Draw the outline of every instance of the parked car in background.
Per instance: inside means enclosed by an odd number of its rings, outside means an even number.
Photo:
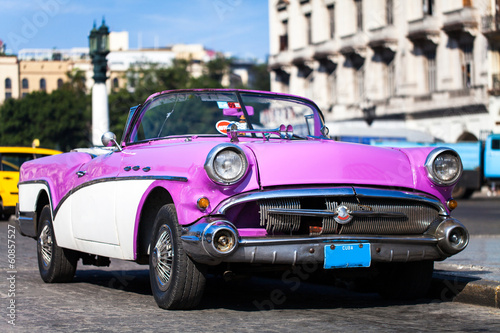
[[[18,201],[18,189],[17,185],[19,180],[19,171],[22,164],[27,161],[42,157],[62,153],[59,151],[42,148],[20,147],[0,147],[0,219],[6,219],[15,212],[15,208]]]
[[[21,233],[37,240],[38,261],[41,278],[47,283],[71,281],[80,258],[83,264],[107,265],[112,257],[149,265],[152,292],[158,305],[166,309],[187,309],[196,306],[202,297],[207,273],[244,268],[282,268],[286,266],[315,265],[318,269],[346,275],[372,276],[380,293],[386,297],[415,298],[424,295],[431,281],[434,260],[442,260],[463,250],[467,245],[469,236],[465,227],[449,215],[456,205],[451,195],[453,187],[462,175],[462,164],[456,151],[445,148],[392,149],[337,142],[329,139],[322,114],[313,101],[296,96],[257,91],[200,89],[169,91],[153,94],[141,105],[131,108],[123,136],[119,144],[112,133],[103,134],[103,148],[77,149],[72,152],[28,162],[22,165],[19,187],[20,195],[17,218]]]

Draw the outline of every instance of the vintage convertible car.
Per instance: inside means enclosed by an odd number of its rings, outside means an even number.
[[[72,280],[79,258],[84,264],[107,265],[111,257],[149,264],[152,291],[158,306],[168,309],[192,308],[197,305],[203,293],[207,271],[228,270],[237,267],[253,268],[310,265],[322,271],[373,277],[381,294],[390,297],[419,297],[425,293],[430,283],[434,261],[442,260],[463,250],[470,239],[466,228],[449,214],[457,205],[450,195],[462,172],[461,160],[454,150],[442,148],[393,149],[337,142],[329,139],[322,114],[312,101],[296,96],[257,91],[201,89],[169,91],[153,94],[141,105],[131,108],[121,143],[110,132],[103,135],[104,148],[82,149],[25,163],[21,169],[17,218],[22,234],[37,239],[39,271],[44,282],[62,282]]]

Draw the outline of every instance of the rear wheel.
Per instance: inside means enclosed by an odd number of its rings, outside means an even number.
[[[76,252],[71,250],[62,248],[57,245],[52,222],[50,207],[47,204],[41,211],[38,227],[37,250],[39,271],[43,281],[48,283],[63,282],[68,282],[73,279],[77,266],[78,256]]]
[[[379,274],[376,280],[379,294],[384,298],[393,299],[416,299],[425,297],[428,291],[432,278],[434,261],[420,261],[416,262],[379,264]]]
[[[205,278],[203,270],[204,266],[194,262],[188,257],[183,248],[180,237],[180,227],[177,220],[176,210],[173,204],[167,204],[160,209],[155,220],[152,239],[150,245],[150,254],[149,258],[150,272],[150,281],[152,290],[155,300],[159,307],[166,309],[189,309],[195,307],[200,301],[203,294],[205,283]]]

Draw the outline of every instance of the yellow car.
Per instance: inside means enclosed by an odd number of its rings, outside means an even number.
[[[0,147],[0,219],[7,219],[10,215],[14,214],[15,208],[18,201],[18,190],[17,186],[19,179],[19,171],[21,164],[27,161],[50,155],[60,154],[62,152],[55,150],[42,148],[20,147]]]

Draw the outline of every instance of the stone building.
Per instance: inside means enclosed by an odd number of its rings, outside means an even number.
[[[19,67],[17,59],[15,56],[0,55],[0,106],[6,99],[13,98],[19,98]]]
[[[500,131],[500,74],[500,0],[269,0],[271,90],[301,95],[315,100],[325,115],[331,134],[340,135],[378,130],[387,133],[421,131],[446,142],[478,139],[486,131]]]

